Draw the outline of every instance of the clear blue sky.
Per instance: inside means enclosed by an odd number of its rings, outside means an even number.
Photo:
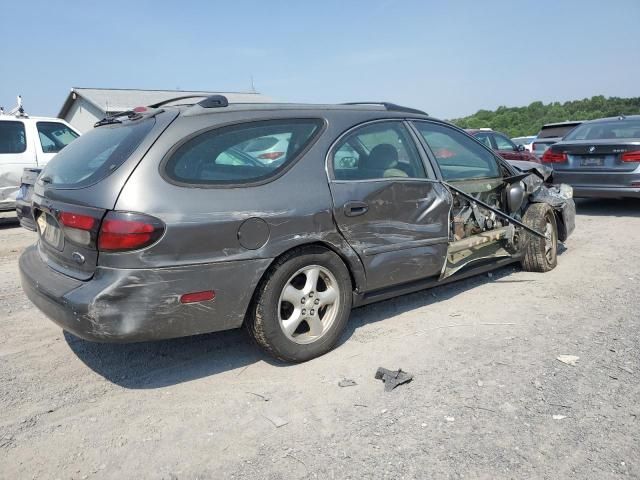
[[[257,90],[281,101],[338,102],[361,100],[386,100],[421,108],[435,116],[450,118],[500,106],[526,105],[533,101],[562,101],[602,94],[608,96],[640,96],[640,0],[438,1],[383,0],[261,1],[146,1],[20,1],[0,3],[0,105],[13,108],[18,92],[23,95],[27,111],[34,115],[56,115],[70,87],[101,87],[236,91],[249,90],[252,75]]]

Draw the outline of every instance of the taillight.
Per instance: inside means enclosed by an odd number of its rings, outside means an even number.
[[[81,245],[89,245],[91,242],[91,233],[99,220],[91,216],[72,212],[60,212],[58,216],[59,223],[63,224],[65,236],[71,241]]]
[[[258,157],[259,159],[270,160],[275,160],[283,156],[285,152],[276,151],[274,152],[267,152],[259,155]]]
[[[135,250],[144,248],[154,243],[161,237],[164,230],[164,224],[159,220],[153,217],[141,214],[125,212],[118,212],[112,211],[107,214],[102,222],[98,236],[98,249],[101,251],[110,251],[110,252]]]
[[[66,227],[76,228],[82,230],[91,230],[95,224],[96,220],[94,217],[70,212],[61,212],[58,217],[59,221]]]
[[[640,162],[640,150],[634,150],[636,151],[631,151],[623,153],[621,156],[621,160],[624,162]]]
[[[554,151],[550,148],[546,150],[541,158],[541,163],[564,163],[569,159],[565,153],[558,153]]]

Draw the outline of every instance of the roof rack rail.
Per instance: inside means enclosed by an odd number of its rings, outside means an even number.
[[[176,101],[194,98],[205,98],[199,102],[190,103],[190,105],[199,105],[204,108],[214,108],[225,107],[229,105],[228,99],[223,95],[215,94],[217,95],[188,95],[171,98],[148,106],[150,108],[158,108],[173,102]]]
[[[150,105],[147,106],[150,108],[158,108],[167,104],[171,103],[175,101],[193,98],[200,98],[207,97],[207,95],[202,94],[204,95],[188,95],[175,97]]]
[[[384,106],[386,110],[425,115],[429,114],[421,110],[403,106],[388,102],[372,101],[365,101],[363,102],[346,102],[341,105],[379,105]]]

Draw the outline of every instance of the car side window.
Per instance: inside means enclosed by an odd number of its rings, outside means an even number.
[[[493,148],[491,141],[490,134],[488,133],[478,133],[473,136],[477,139],[477,140],[484,144],[489,148]]]
[[[496,133],[494,136],[496,144],[498,150],[509,151],[517,151],[516,145],[509,139],[502,135]]]
[[[62,123],[54,122],[38,122],[36,124],[43,153],[57,153],[78,137],[79,135]]]
[[[20,121],[0,121],[0,154],[18,154],[26,151],[26,137],[24,124]]]
[[[445,180],[461,180],[487,178],[496,178],[501,176],[499,163],[493,154],[468,135],[452,128],[447,126],[429,122],[414,122],[415,126],[433,153],[442,175]]]
[[[209,130],[189,140],[178,148],[168,160],[164,168],[166,175],[171,179],[180,183],[208,185],[245,183],[265,180],[284,170],[311,142],[322,127],[322,121],[314,119],[288,119],[272,121],[251,122]]]
[[[365,180],[391,178],[426,178],[424,166],[414,143],[405,126],[400,122],[377,122],[356,129],[341,140],[334,150],[332,161],[334,177],[337,180]]]

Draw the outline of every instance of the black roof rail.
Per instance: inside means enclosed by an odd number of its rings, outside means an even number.
[[[158,108],[161,106],[171,103],[175,101],[193,98],[201,98],[206,97],[208,96],[204,94],[202,95],[188,95],[175,97],[150,105],[147,106],[150,108]]]
[[[197,103],[204,108],[214,108],[227,107],[229,104],[228,99],[223,95],[212,95]]]
[[[370,101],[366,101],[362,102],[349,102],[341,104],[343,105],[379,105],[384,106],[386,110],[417,114],[424,115],[428,116],[428,113],[424,112],[424,111],[403,106],[388,102]]]

